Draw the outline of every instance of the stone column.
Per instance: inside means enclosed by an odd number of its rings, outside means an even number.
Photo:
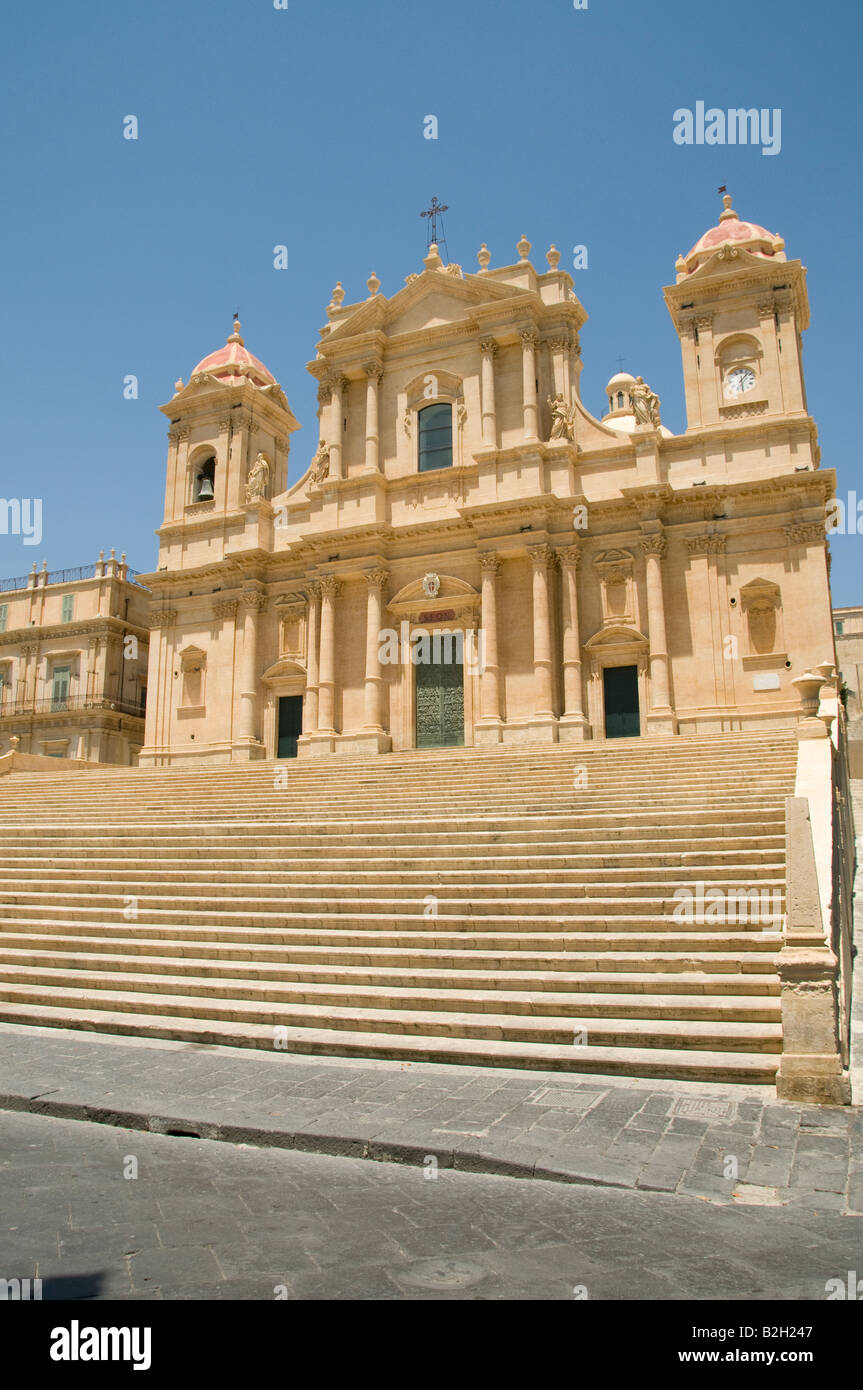
[[[318,582],[313,582],[308,585],[307,663],[306,699],[304,705],[304,734],[316,733],[318,726],[318,683],[319,679],[318,656],[318,639],[321,591]]]
[[[365,472],[379,472],[379,383],[383,374],[383,367],[378,363],[371,363],[364,368],[367,379],[366,410]]]
[[[482,591],[482,606],[481,615],[483,666],[481,677],[481,722],[498,730],[501,718],[500,709],[499,667],[497,629],[497,598],[496,583],[501,564],[496,554],[488,552],[479,555]],[[491,740],[497,742],[498,736]]]
[[[647,716],[647,733],[676,733],[674,717],[670,702],[669,662],[667,646],[661,562],[667,547],[667,541],[660,531],[643,536],[640,543],[645,558],[648,620],[650,687],[650,709]]]
[[[496,345],[493,339],[485,339],[480,342],[482,358],[481,380],[482,436],[483,446],[496,447],[497,441],[494,371],[494,357],[496,350]]]
[[[330,464],[329,469],[329,478],[340,479],[344,476],[343,469],[343,396],[348,384],[346,378],[335,376],[332,380],[329,439]]]
[[[552,645],[551,612],[549,593],[549,572],[555,561],[554,551],[547,544],[528,548],[533,568],[533,637],[534,667],[534,716],[530,723],[532,732],[545,736],[550,742],[556,738],[557,730],[552,704]]]
[[[562,567],[562,588],[561,592],[564,700],[564,712],[560,722],[560,739],[582,740],[587,737],[590,726],[583,709],[582,672],[578,607],[578,591],[577,574],[581,561],[581,551],[577,544],[557,549],[557,555]]]
[[[336,732],[334,725],[336,680],[335,675],[335,601],[341,590],[341,584],[334,575],[326,575],[320,581],[322,600],[320,630],[320,652],[318,718],[319,732],[330,735]]]
[[[548,345],[552,356],[552,361],[555,395],[563,395],[569,401],[567,377],[568,374],[565,369],[565,360],[568,343],[566,337],[562,335],[548,341]]]
[[[536,377],[536,348],[538,341],[538,335],[534,329],[528,329],[520,333],[523,353],[523,404],[524,438],[530,440],[537,439],[538,434]]]
[[[368,731],[382,732],[384,727],[383,707],[384,679],[379,658],[382,617],[383,591],[390,576],[384,569],[365,573],[368,587],[365,677],[365,726]]]
[[[243,642],[239,684],[240,712],[238,731],[240,739],[252,742],[260,742],[257,730],[258,679],[257,658],[258,619],[266,604],[266,596],[258,590],[249,589],[242,592],[242,602],[245,608]]]

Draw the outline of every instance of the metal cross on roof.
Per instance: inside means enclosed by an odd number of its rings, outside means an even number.
[[[427,248],[433,244],[446,247],[446,241],[442,214],[448,210],[448,205],[442,205],[437,198],[433,195],[429,209],[422,211],[421,216],[429,219],[428,227]],[[440,237],[438,233],[438,219],[440,219]]]

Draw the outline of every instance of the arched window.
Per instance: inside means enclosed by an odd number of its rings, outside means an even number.
[[[622,409],[624,406],[624,396],[623,392],[617,392],[617,403],[618,409]]]
[[[452,406],[448,403],[440,403],[427,406],[418,412],[419,430],[418,471],[428,471],[452,466]]]
[[[194,476],[192,502],[209,501],[213,499],[216,461],[214,456],[209,456],[201,461],[197,466]]]

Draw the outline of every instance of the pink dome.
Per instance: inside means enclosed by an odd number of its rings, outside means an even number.
[[[194,369],[192,375],[203,373],[211,375],[222,381],[234,381],[246,378],[259,387],[275,384],[275,379],[263,363],[248,351],[240,334],[240,320],[234,320],[234,333],[228,338],[225,346],[202,359]]]
[[[775,257],[783,259],[784,240],[758,224],[742,221],[731,206],[731,195],[726,194],[723,199],[724,209],[718,224],[704,233],[685,256],[679,259],[677,265],[678,271],[688,275],[712,256],[720,246],[732,243],[754,255],[771,259]]]

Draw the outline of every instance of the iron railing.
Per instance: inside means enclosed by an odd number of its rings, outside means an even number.
[[[54,571],[35,571],[28,575],[0,579],[0,592],[12,592],[18,590],[26,590],[32,585],[40,588],[52,584],[65,584],[98,577],[110,577],[107,573],[108,564],[114,564],[119,572],[122,564],[117,560],[100,562],[89,565]],[[135,583],[142,572],[126,567],[124,577],[127,582]],[[101,566],[102,575],[97,575]]]
[[[96,712],[114,712],[141,717],[145,715],[145,702],[135,702],[78,696],[50,697],[26,701],[20,701],[10,698],[0,703],[0,719],[28,717],[32,715],[73,713],[85,711]]]

